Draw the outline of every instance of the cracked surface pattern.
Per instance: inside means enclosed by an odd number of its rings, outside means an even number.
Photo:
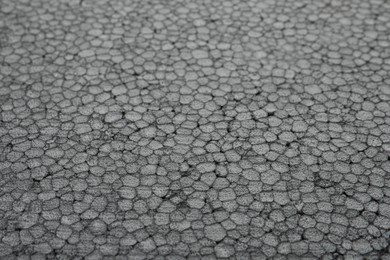
[[[390,259],[390,2],[383,0],[362,1],[358,0],[248,0],[183,0],[110,0],[0,0],[0,259],[309,259]]]

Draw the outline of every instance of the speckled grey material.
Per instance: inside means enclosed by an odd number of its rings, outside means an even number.
[[[0,259],[88,259],[172,259],[390,259],[390,2],[385,0],[191,0],[0,0]]]

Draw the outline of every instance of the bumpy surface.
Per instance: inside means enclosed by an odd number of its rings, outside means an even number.
[[[157,259],[358,259],[389,259],[390,213],[390,2],[385,0],[312,0],[252,0],[248,1],[228,0],[132,0],[93,1],[89,0],[0,0],[0,259]]]

